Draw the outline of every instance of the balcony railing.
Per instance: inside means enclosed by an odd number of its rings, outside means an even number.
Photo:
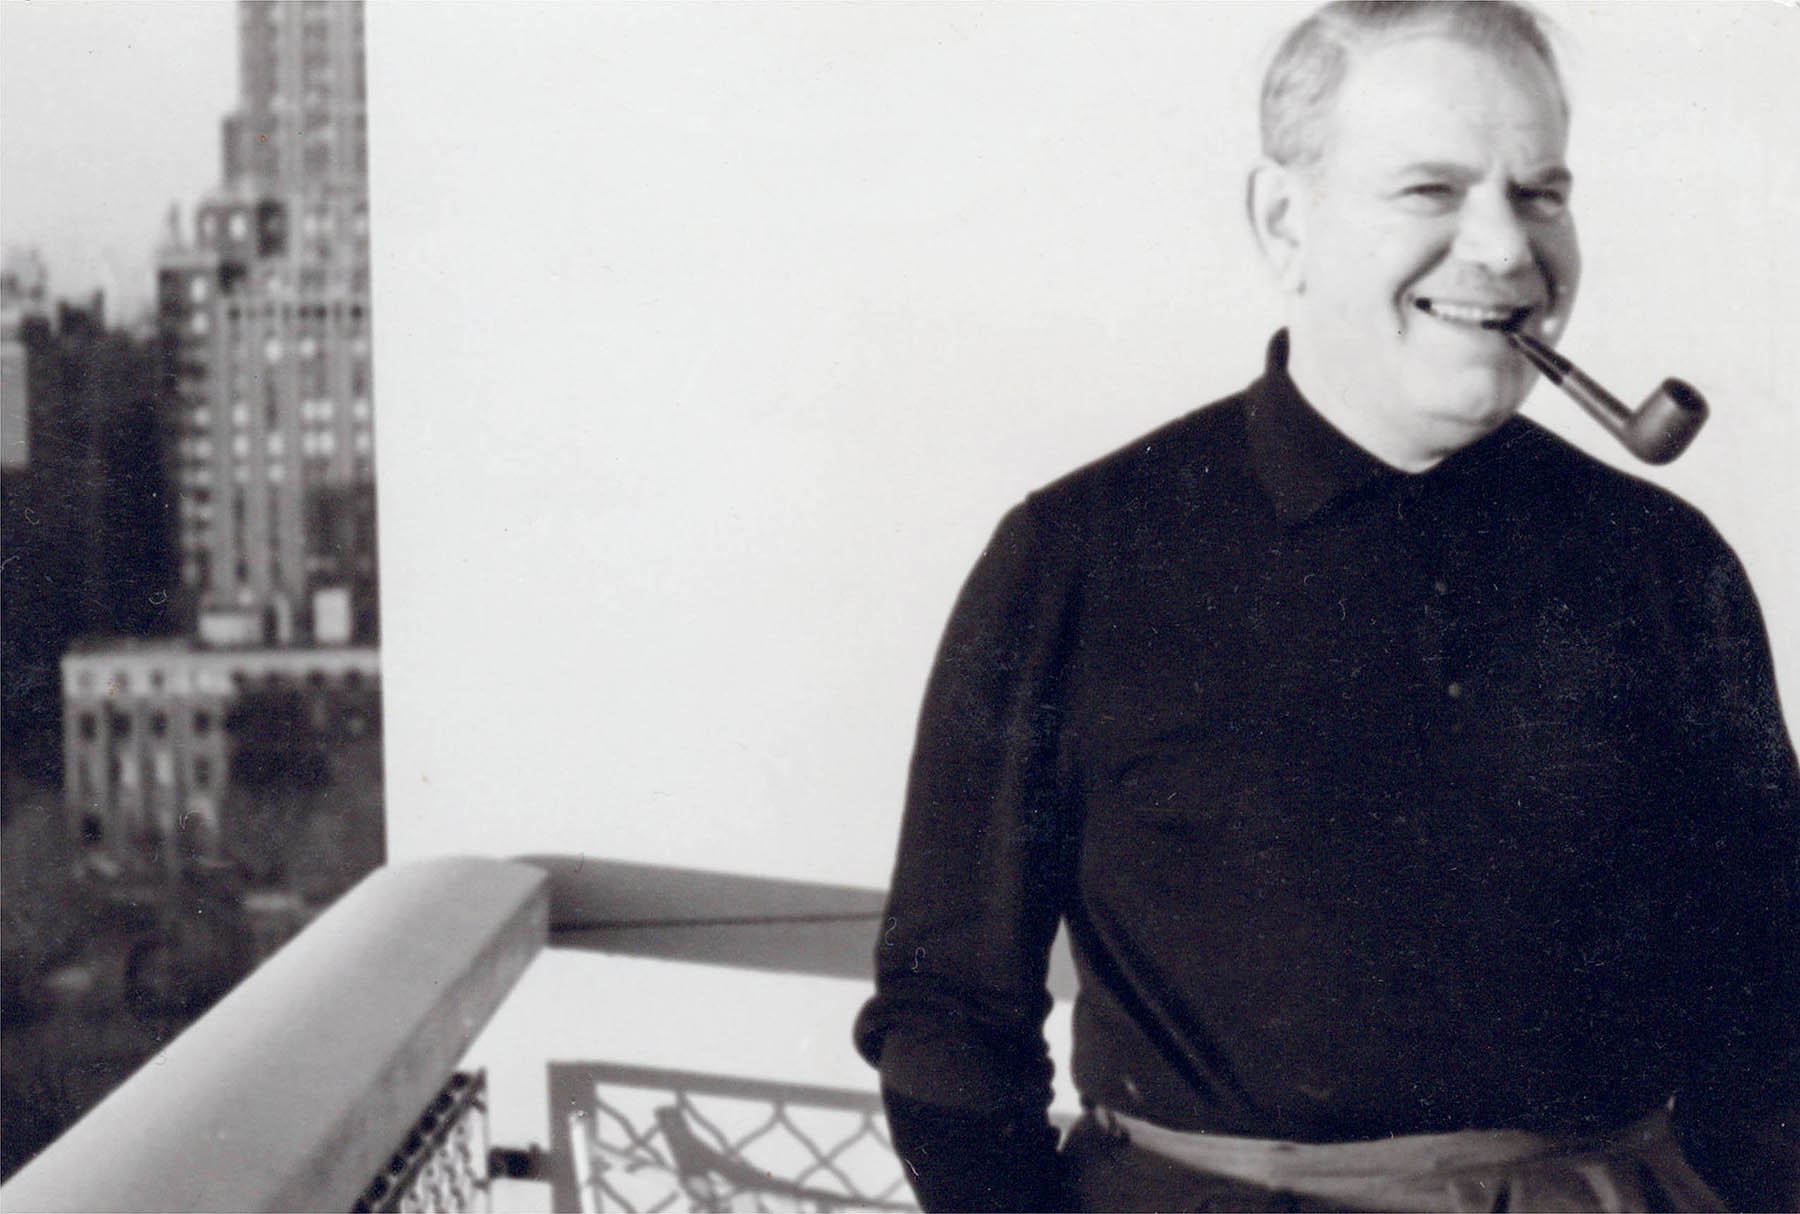
[[[551,1064],[549,1078],[551,1108],[561,1113],[552,1128],[554,1208],[565,1210],[915,1210],[895,1160],[878,1098],[872,1093],[742,1080],[710,1075],[603,1064]]]
[[[0,1189],[0,1208],[44,1210],[308,1210],[485,1208],[490,1173],[549,1180],[557,1209],[904,1209],[909,1199],[872,1093],[597,1064],[551,1064],[552,1150],[487,1152],[482,1076],[452,1077],[472,1041],[545,945],[864,980],[881,901],[878,891],[661,869],[570,856],[524,860],[438,859],[378,869]]]
[[[456,1072],[396,1150],[386,1170],[375,1177],[352,1209],[352,1214],[385,1214],[392,1211],[470,1211],[479,1208],[489,1183],[489,1157],[486,1132],[485,1073]]]
[[[484,1025],[547,939],[549,880],[538,867],[504,861],[445,859],[380,869],[347,894],[0,1189],[0,1206],[22,1210],[349,1210],[389,1162]]]

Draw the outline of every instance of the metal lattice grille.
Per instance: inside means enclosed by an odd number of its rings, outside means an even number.
[[[486,1072],[457,1073],[451,1078],[395,1152],[387,1169],[375,1179],[354,1208],[357,1214],[373,1211],[429,1212],[433,1214],[460,1214],[489,1209],[487,1174]]]
[[[915,1209],[890,1143],[878,1098],[874,1094],[621,1067],[552,1067],[553,1101],[565,1122],[576,1197],[583,1210],[807,1211]]]

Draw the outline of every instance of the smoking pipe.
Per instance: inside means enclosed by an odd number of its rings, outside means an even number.
[[[1700,393],[1682,380],[1668,377],[1634,412],[1561,354],[1527,334],[1506,327],[1501,330],[1519,352],[1582,407],[1639,459],[1655,465],[1670,462],[1685,450],[1708,417],[1708,405]]]

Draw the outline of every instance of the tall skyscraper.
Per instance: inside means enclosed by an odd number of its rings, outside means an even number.
[[[181,589],[193,636],[149,643],[87,638],[61,660],[64,796],[70,829],[99,870],[172,875],[220,861],[243,868],[257,891],[317,900],[380,861],[379,678],[363,6],[346,0],[239,0],[240,97],[223,123],[221,183],[196,204],[188,230],[173,210],[157,268],[158,413],[172,439]],[[255,825],[264,819],[311,823],[286,844]],[[328,880],[311,871],[300,853],[325,855]],[[296,851],[265,863],[250,863],[260,848]]]
[[[215,646],[371,643],[378,633],[369,282],[366,97],[361,3],[246,0],[238,5],[241,91],[238,108],[223,123],[223,182],[196,207],[190,241],[175,222],[159,261],[158,303],[167,403],[180,419],[181,579],[195,607],[200,640]]]

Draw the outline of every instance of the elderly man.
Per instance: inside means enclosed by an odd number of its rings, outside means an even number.
[[[1698,512],[1658,489],[1605,468],[1515,414],[1534,374],[1503,331],[1554,341],[1568,320],[1580,271],[1564,150],[1568,102],[1534,15],[1516,4],[1330,4],[1289,35],[1268,74],[1262,112],[1265,153],[1247,192],[1253,230],[1284,297],[1287,322],[1258,381],[1033,494],[1004,519],[959,599],[927,691],[873,998],[857,1024],[858,1047],[881,1071],[896,1147],[930,1208],[1355,1209],[1624,1209],[1795,1208],[1798,786],[1759,613],[1739,563]],[[1066,923],[1078,971],[1073,1074],[1088,1111],[1060,1147],[1047,1119],[1046,957]]]

